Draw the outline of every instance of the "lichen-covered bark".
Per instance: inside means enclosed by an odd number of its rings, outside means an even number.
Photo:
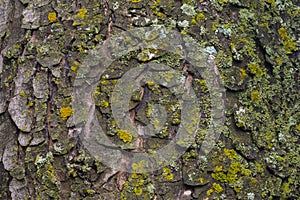
[[[139,0],[117,0],[113,1],[79,0],[74,1],[54,0],[50,1],[32,0],[0,0],[0,142],[0,199],[128,199],[249,199],[300,199],[300,114],[299,87],[300,9],[298,0],[186,0],[182,1],[160,0],[151,1]],[[131,96],[130,106],[133,120],[139,127],[152,123],[154,128],[162,130],[156,134],[148,136],[142,143],[133,147],[128,144],[138,139],[116,126],[110,106],[110,97],[115,85],[125,72],[143,63],[152,62],[163,63],[192,77],[192,86],[198,98],[202,116],[194,143],[182,157],[154,172],[137,173],[115,172],[93,157],[84,147],[78,137],[81,130],[74,125],[72,104],[73,86],[77,71],[89,51],[113,35],[137,27],[145,27],[162,25],[193,37],[207,52],[215,57],[215,61],[226,89],[226,121],[220,138],[212,151],[206,156],[201,156],[200,148],[208,127],[210,112],[209,92],[204,79],[182,60],[171,53],[153,49],[145,49],[133,52],[115,61],[103,74],[94,96],[98,119],[109,138],[115,143],[130,151],[155,150],[165,145],[176,135],[180,122],[181,113],[178,102],[170,90],[149,81]],[[154,108],[157,103],[166,109],[164,116],[168,119],[165,125],[156,120],[159,110]],[[143,167],[141,163],[133,163],[133,168]],[[167,81],[173,75],[163,74]]]

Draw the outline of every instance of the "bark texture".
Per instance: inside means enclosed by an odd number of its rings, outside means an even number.
[[[157,0],[153,1],[139,0],[117,0],[113,1],[87,0],[0,0],[0,179],[0,199],[98,199],[102,200],[121,199],[154,199],[158,200],[189,199],[300,199],[300,114],[299,87],[300,9],[298,0]],[[146,138],[132,135],[116,125],[110,106],[110,97],[116,83],[127,71],[141,64],[153,62],[165,64],[183,73],[196,93],[201,111],[201,118],[193,145],[178,159],[153,172],[129,173],[112,170],[90,154],[79,139],[80,129],[74,124],[72,102],[74,81],[83,61],[92,49],[114,35],[138,27],[152,27],[162,25],[192,37],[209,54],[213,56],[226,90],[226,120],[224,126],[217,130],[221,135],[214,148],[207,156],[201,156],[200,149],[210,122],[211,108],[210,96],[204,77],[194,71],[192,66],[172,53],[153,48],[134,51],[117,59],[104,73],[94,94],[97,116],[103,129],[110,140],[128,151],[154,151],[167,144],[175,136],[180,124],[180,105],[169,89],[149,81],[133,94],[129,103],[131,120],[136,126],[143,127],[152,122],[159,132]],[[130,163],[133,169],[143,168],[142,163]],[[154,108],[157,103],[166,109],[164,113]],[[157,119],[158,113],[167,119],[164,124]],[[161,72],[168,82],[172,75]]]

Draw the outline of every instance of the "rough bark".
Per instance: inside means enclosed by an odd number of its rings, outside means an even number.
[[[249,199],[300,199],[300,153],[299,70],[300,56],[299,52],[300,9],[298,0],[218,0],[180,1],[162,0],[150,1],[138,0],[106,1],[78,0],[74,1],[54,0],[0,0],[0,147],[0,199],[128,199]],[[194,143],[180,158],[153,172],[133,173],[112,170],[90,154],[79,139],[80,129],[74,125],[72,104],[74,81],[83,61],[92,49],[114,35],[138,27],[151,27],[162,25],[195,39],[201,47],[215,58],[215,62],[226,90],[226,121],[223,127],[217,130],[221,136],[212,151],[207,156],[202,156],[200,149],[210,122],[210,109],[209,92],[205,82],[205,78],[195,72],[192,67],[174,54],[156,49],[144,49],[132,52],[116,60],[103,74],[94,95],[97,116],[109,139],[128,151],[154,150],[165,145],[176,135],[180,122],[180,112],[178,102],[167,88],[148,82],[132,95],[130,103],[132,123],[141,127],[155,121],[155,113],[150,120],[151,106],[160,103],[165,109],[166,124],[155,124],[163,130],[146,138],[134,137],[116,127],[110,106],[110,97],[115,85],[125,72],[143,63],[156,62],[165,64],[185,74],[200,101],[198,105],[202,112]],[[140,163],[133,163],[136,169]]]

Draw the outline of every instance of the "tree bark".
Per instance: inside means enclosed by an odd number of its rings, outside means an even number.
[[[299,65],[300,61],[299,47],[300,13],[299,2],[295,0],[275,1],[237,0],[161,1],[128,0],[118,1],[78,0],[70,2],[61,0],[13,0],[0,0],[0,142],[0,199],[110,199],[181,199],[299,199],[300,159]],[[186,84],[195,91],[201,115],[193,143],[182,156],[152,172],[139,173],[113,170],[100,159],[94,157],[79,137],[82,131],[73,120],[77,108],[72,107],[74,84],[86,58],[96,46],[105,45],[105,41],[121,33],[143,27],[155,27],[162,25],[183,35],[192,37],[214,61],[222,83],[226,90],[223,99],[220,117],[225,117],[224,125],[214,131],[221,135],[214,147],[207,155],[200,151],[210,123],[212,103],[206,77],[198,73],[190,63],[172,53],[153,48],[136,50],[118,58],[105,70],[93,95],[96,106],[95,112],[102,128],[110,141],[129,152],[155,151],[166,145],[175,138],[181,122],[180,117],[184,111],[180,109],[179,102],[170,89],[148,80],[131,96],[128,114],[133,125],[141,129],[151,123],[160,130],[153,135],[140,136],[147,133],[131,134],[117,126],[111,108],[113,88],[126,72],[146,63],[161,63],[184,74]],[[120,165],[131,165],[133,169],[142,168],[141,162],[134,163],[125,158]],[[173,80],[167,72],[160,72],[162,76]],[[165,117],[166,121],[160,121],[156,114]],[[195,111],[187,110],[190,115]]]

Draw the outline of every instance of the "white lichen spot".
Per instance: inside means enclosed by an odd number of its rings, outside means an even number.
[[[185,76],[181,76],[180,79],[180,83],[184,84],[186,81],[186,77]]]
[[[200,159],[205,162],[207,162],[207,157],[205,156],[201,156]]]
[[[193,6],[187,4],[183,4],[181,7],[182,12],[187,15],[190,16],[196,15],[196,11],[195,11]]]
[[[284,135],[283,133],[282,135],[281,131],[279,134],[278,132],[278,141],[281,142],[285,142],[286,141]]]
[[[247,193],[247,199],[250,200],[254,200],[255,196],[255,194],[253,193]]]
[[[152,20],[148,18],[144,18],[144,19],[146,23],[147,24]]]
[[[245,114],[246,112],[246,110],[242,107],[240,107],[238,111],[236,111],[237,116],[238,115]]]
[[[119,7],[119,3],[117,2],[116,1],[113,5],[113,10],[117,10]]]
[[[222,33],[227,37],[229,37],[231,35],[232,31],[230,28],[225,28],[223,25],[222,27],[218,27],[215,32],[215,34],[220,33],[218,32]]]
[[[189,27],[189,21],[185,20],[184,21],[180,21],[178,22],[178,26],[185,28]]]
[[[186,197],[191,195],[192,194],[191,190],[186,190],[185,192],[184,190],[183,196],[187,196]]]
[[[205,50],[208,54],[213,55],[213,54],[217,54],[217,51],[214,46],[209,46],[205,48]]]

